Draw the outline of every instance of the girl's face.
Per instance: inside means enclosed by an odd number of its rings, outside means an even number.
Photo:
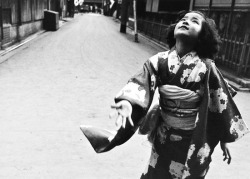
[[[176,38],[180,38],[184,36],[187,37],[191,38],[193,40],[198,40],[198,36],[201,31],[202,27],[202,22],[206,20],[200,14],[193,12],[189,12],[191,13],[188,13],[177,23],[175,28],[174,31],[174,37]]]

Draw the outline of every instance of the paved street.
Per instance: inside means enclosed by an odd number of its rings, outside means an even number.
[[[137,135],[133,136],[131,140],[107,153],[96,154],[78,127],[85,124],[114,130],[114,121],[107,117],[111,111],[110,106],[113,102],[114,97],[132,75],[140,69],[145,60],[162,49],[146,40],[140,38],[140,43],[135,43],[134,38],[129,29],[127,34],[119,33],[120,25],[111,17],[106,17],[102,15],[92,13],[79,15],[67,22],[57,32],[47,32],[12,52],[0,57],[4,62],[0,64],[0,144],[0,178],[13,179],[37,179],[53,179],[57,178],[64,179],[138,179],[146,166],[150,152],[150,146],[145,136]],[[214,152],[213,161],[207,179],[250,179],[249,165],[250,161],[250,133],[242,139],[231,145],[232,163],[228,166],[223,160],[221,151],[218,146]],[[240,93],[234,98],[242,114],[250,127],[250,107],[249,103],[250,93]]]

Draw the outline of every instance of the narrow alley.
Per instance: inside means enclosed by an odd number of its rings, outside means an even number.
[[[57,32],[46,32],[40,35],[35,39],[15,50],[1,57],[0,72],[0,112],[1,116],[0,125],[0,140],[1,144],[0,151],[0,178],[12,179],[21,178],[30,179],[39,178],[52,179],[56,178],[89,179],[138,179],[146,166],[150,155],[150,145],[147,141],[146,136],[134,135],[131,140],[107,153],[96,154],[78,127],[83,124],[106,128],[111,130],[115,129],[114,121],[109,118],[110,106],[113,102],[114,97],[125,84],[129,78],[139,70],[147,59],[163,49],[143,38],[139,39],[140,43],[135,43],[133,35],[129,28],[127,34],[120,34],[119,29],[119,23],[112,18],[98,14],[87,13],[89,14],[80,14],[70,21],[66,22]],[[229,166],[223,160],[222,152],[218,146],[214,153],[213,159],[207,179],[247,179],[250,175],[249,167],[250,159],[249,153],[250,149],[250,134],[231,145],[232,162]],[[244,119],[250,126],[250,106],[247,105],[250,98],[250,93],[239,92],[235,99]]]

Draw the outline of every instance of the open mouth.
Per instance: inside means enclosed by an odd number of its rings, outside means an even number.
[[[180,26],[179,29],[183,29],[188,30],[188,27],[184,26]]]

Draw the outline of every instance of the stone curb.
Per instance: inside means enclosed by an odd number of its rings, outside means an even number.
[[[42,30],[38,32],[30,36],[29,36],[20,42],[17,43],[9,47],[4,50],[1,50],[0,52],[0,56],[3,56],[12,51],[18,48],[32,40],[36,38],[40,35],[46,32],[44,31],[46,30]]]

